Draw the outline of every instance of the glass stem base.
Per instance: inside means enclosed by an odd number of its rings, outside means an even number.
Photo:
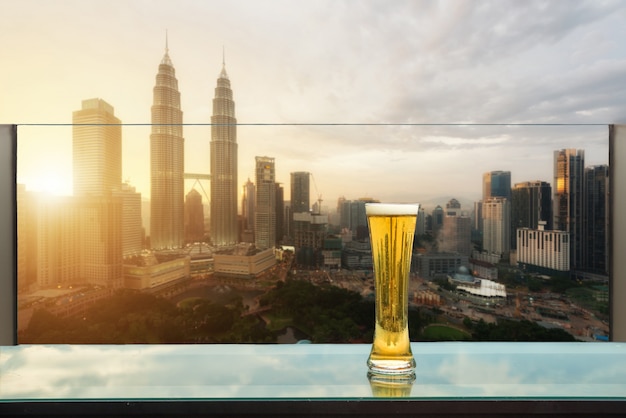
[[[377,359],[376,356],[370,355],[367,363],[370,373],[386,375],[411,375],[415,373],[415,359],[411,356],[395,359],[389,359],[389,357],[382,359]]]

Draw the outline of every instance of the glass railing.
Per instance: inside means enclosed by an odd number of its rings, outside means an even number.
[[[182,408],[231,413],[286,413],[285,406],[304,411],[355,413],[368,412],[383,414],[387,404],[394,406],[395,411],[409,415],[418,404],[422,411],[444,411],[457,415],[470,411],[485,413],[497,410],[531,413],[578,412],[584,410],[590,413],[618,413],[623,410],[626,391],[626,353],[624,344],[615,342],[591,344],[576,343],[478,342],[412,342],[412,348],[417,364],[415,381],[400,383],[368,379],[366,361],[370,345],[366,342],[357,344],[91,345],[24,345],[0,347],[0,407],[3,413],[22,414],[32,410],[77,413],[104,408],[119,413],[131,410],[171,412]],[[476,129],[544,132],[567,130],[563,137],[571,137],[577,131],[596,131],[598,142],[590,141],[589,148],[601,147],[600,155],[607,154],[606,127],[508,126],[438,126],[341,126],[335,131],[359,129],[363,135],[391,130]],[[556,149],[568,148],[586,149],[584,143],[567,141],[537,141],[551,156]],[[618,137],[612,139],[611,168],[614,178],[621,178],[615,163],[623,153]],[[496,153],[489,168],[479,167],[478,172],[507,170],[506,158]],[[402,186],[412,193],[410,200],[421,200],[419,175]],[[543,169],[547,175],[517,175],[511,170],[512,183],[534,179],[550,181],[549,170]],[[513,298],[509,307],[514,313],[530,309],[530,299]],[[315,187],[326,190],[325,174],[300,165],[298,171],[309,170],[315,177]],[[465,164],[462,158],[446,166],[440,163],[441,178]],[[457,140],[447,139],[446,149],[467,157],[469,151],[457,149]],[[347,171],[357,170],[363,183],[369,178],[346,156]],[[469,183],[481,185],[482,177],[465,176],[465,190],[474,189]],[[124,138],[147,128],[143,126],[123,126]],[[613,228],[612,243],[618,247],[624,243],[618,229]],[[47,126],[20,127],[31,134],[51,129]],[[612,209],[622,204],[618,189],[613,188]],[[624,290],[613,280],[611,284],[609,299]],[[539,147],[536,153],[512,156],[510,160],[539,157]],[[395,162],[388,156],[380,160],[393,172]],[[623,333],[619,313],[610,319]],[[64,160],[62,156],[49,149],[50,160]],[[52,130],[66,130],[64,136],[71,135],[71,128],[56,126]],[[527,132],[514,140],[524,143],[531,134]],[[18,142],[18,184],[22,174]],[[326,130],[332,127],[306,126],[306,130]],[[534,162],[526,166],[548,164],[554,160],[544,157],[544,163]],[[193,171],[204,175],[207,171],[197,165]],[[359,195],[348,190],[345,197],[352,199]],[[188,180],[185,187],[190,189],[199,186]],[[608,155],[593,164],[608,163]],[[623,274],[615,264],[611,274]],[[188,129],[208,130],[207,126],[195,126]],[[54,147],[69,152],[66,144]],[[375,400],[385,400],[385,406],[378,406]],[[55,188],[64,181],[50,181]],[[296,130],[296,125],[277,129]],[[481,196],[480,186],[476,186],[475,195]],[[586,279],[582,276],[576,281],[584,285]],[[398,154],[411,155],[409,148]],[[533,299],[535,309],[542,303]],[[489,315],[485,306],[479,313]],[[562,324],[562,319],[546,316]],[[253,129],[266,130],[267,125]],[[57,290],[70,290],[58,285]],[[42,155],[41,164],[48,164]]]
[[[17,140],[18,327],[23,343],[226,342],[274,342],[280,340],[267,333],[255,339],[187,335],[168,338],[151,335],[168,332],[148,329],[141,335],[89,340],[87,331],[77,331],[81,338],[65,337],[62,321],[57,332],[49,323],[39,324],[56,336],[47,338],[27,330],[34,313],[43,309],[67,321],[83,315],[82,326],[95,329],[87,312],[93,304],[113,296],[116,290],[129,289],[163,297],[179,307],[198,298],[219,299],[225,288],[242,301],[240,315],[265,309],[263,296],[285,278],[341,287],[369,299],[372,293],[371,259],[363,201],[420,202],[421,210],[416,228],[410,294],[411,305],[428,320],[412,333],[413,340],[489,340],[489,335],[478,336],[477,325],[524,320],[539,324],[534,333],[563,331],[560,336],[520,337],[532,340],[569,338],[581,341],[608,340],[609,330],[609,134],[607,125],[445,124],[241,124],[236,125],[236,145],[213,137],[211,124],[183,124],[184,145],[179,137],[168,140],[155,136],[150,124],[112,125],[20,125]],[[277,255],[278,262],[231,264],[214,270],[212,254],[238,241],[247,247],[288,249],[294,256]],[[368,333],[323,337],[302,325],[303,320],[286,315],[286,307],[273,324],[257,323],[277,332],[278,323],[315,342],[352,342],[370,338]],[[293,173],[307,174],[305,189],[295,185]],[[173,253],[193,261],[170,267]],[[316,218],[294,218],[294,210],[321,215]],[[290,201],[295,192],[302,209]],[[99,330],[94,335],[112,335]],[[354,329],[365,325],[354,321]],[[174,323],[175,317],[160,322]]]
[[[182,345],[60,346],[50,345],[2,347],[0,402],[21,401],[206,399],[211,400],[282,399],[340,400],[381,398],[400,398],[418,400],[487,400],[509,399],[526,400],[626,400],[626,345],[617,343],[597,344],[569,343],[413,343],[412,348],[417,365],[414,383],[368,380],[366,362],[370,347],[366,344],[225,345]]]

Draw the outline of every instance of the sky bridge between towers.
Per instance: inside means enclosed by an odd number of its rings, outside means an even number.
[[[194,173],[184,173],[183,175],[185,180],[195,180],[191,188],[193,189],[196,185],[196,184],[200,186],[201,189],[203,194],[207,201],[208,202],[210,201],[209,197],[204,188],[201,182],[201,180],[205,180],[210,181],[212,175],[208,174]]]

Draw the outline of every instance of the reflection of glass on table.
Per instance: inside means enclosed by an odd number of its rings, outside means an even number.
[[[376,204],[368,203],[366,205],[375,277],[375,327],[374,340],[368,361],[369,373],[387,375],[406,375],[409,380],[414,373],[415,363],[411,350],[408,329],[408,290],[413,241],[419,204]]]
[[[379,398],[386,398],[407,397],[411,397],[411,392],[415,378],[415,374],[403,375],[384,375],[372,373],[369,373],[369,381],[373,396]]]

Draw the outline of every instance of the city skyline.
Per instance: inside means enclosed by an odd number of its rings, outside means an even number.
[[[397,171],[397,161],[390,161],[387,165],[376,167],[377,171],[370,175],[370,167],[359,167],[358,161],[346,161],[346,167],[339,167],[325,171],[310,172],[321,186],[311,184],[310,195],[310,202],[315,202],[322,196],[324,211],[333,210],[341,197],[351,200],[363,198],[402,202],[418,202],[431,211],[436,205],[444,205],[451,198],[455,198],[462,202],[464,210],[470,210],[473,203],[482,199],[483,185],[482,176],[492,168],[511,172],[511,184],[526,182],[543,181],[553,185],[553,152],[559,149],[577,149],[567,142],[568,135],[563,135],[559,139],[537,147],[533,155],[516,156],[512,155],[510,165],[496,161],[498,156],[494,155],[486,160],[485,166],[478,164],[476,160],[460,155],[448,162],[442,161],[440,171],[426,173],[417,166],[408,167],[389,184],[381,181],[384,170]],[[606,133],[603,143],[588,143],[596,157],[592,164],[586,157],[586,167],[608,165],[608,127],[604,126]],[[149,179],[149,171],[140,177],[124,176],[124,180],[140,192],[143,201],[150,201],[149,188],[142,187],[143,181],[133,181],[139,178]],[[278,183],[290,184],[292,172],[279,169],[283,165],[288,165],[289,161],[276,159],[276,178]],[[29,182],[27,177],[23,176],[18,163],[18,183],[25,184],[28,191],[43,192],[51,192],[45,187],[37,187],[37,177],[34,182]],[[184,194],[195,188],[204,194],[209,185],[209,180],[198,189],[199,180],[185,179]],[[254,175],[243,177],[239,175],[242,180],[238,188],[237,203],[241,214],[240,206],[244,185],[248,178],[254,179]],[[528,159],[527,168],[518,171],[508,170],[514,161],[524,160]],[[129,159],[136,165],[141,165],[141,158],[123,155],[123,160]],[[579,126],[553,126],[557,130],[581,129]],[[31,134],[19,136],[24,141],[34,141],[35,136]],[[71,195],[71,169],[68,180],[70,186],[65,193],[57,193],[61,195]],[[42,180],[49,181],[59,174],[52,171],[50,176],[42,176]],[[21,130],[37,131],[40,127],[22,126]],[[137,126],[122,126],[122,131],[133,131]],[[532,126],[515,126],[516,129],[533,129],[538,127]],[[201,170],[188,169],[185,165],[185,173],[196,173]],[[18,160],[26,158],[18,147]],[[210,125],[204,125],[205,131],[210,136]],[[68,161],[71,166],[71,138]],[[144,156],[145,162],[149,162],[148,152]],[[186,129],[200,127],[184,125]],[[589,155],[583,141],[583,151]],[[335,190],[335,196],[326,192]],[[289,201],[291,196],[286,196],[284,200]],[[417,130],[423,126],[414,126]],[[242,126],[236,126],[241,130]]]
[[[440,205],[454,196],[465,203],[480,198],[480,177],[486,171],[511,170],[512,183],[541,180],[552,183],[551,152],[564,148],[584,149],[587,165],[608,164],[607,124],[624,120],[626,104],[623,76],[626,66],[624,46],[614,41],[625,32],[626,8],[618,2],[574,2],[567,5],[529,3],[398,2],[394,8],[370,0],[358,6],[343,2],[306,2],[295,7],[283,2],[268,2],[285,13],[277,29],[273,17],[248,1],[223,4],[187,1],[185,9],[157,1],[147,15],[139,3],[113,4],[63,1],[34,8],[13,3],[7,6],[16,18],[0,31],[0,37],[18,51],[4,69],[10,81],[0,104],[3,123],[66,125],[82,100],[99,97],[111,104],[122,124],[142,124],[123,127],[123,176],[147,199],[147,162],[137,160],[136,156],[146,155],[153,74],[168,28],[170,53],[176,65],[186,126],[185,172],[207,173],[209,165],[210,97],[222,52],[225,47],[238,110],[239,179],[254,178],[254,155],[272,155],[276,161],[276,180],[286,184],[292,171],[313,172],[325,207],[333,207],[339,195],[351,199],[367,196],[390,201],[426,201],[438,198]],[[31,189],[71,188],[71,127],[21,126],[17,178]],[[82,13],[49,39],[32,34],[50,32],[56,15]],[[200,28],[200,17],[219,11],[223,19],[208,29]],[[297,29],[324,22],[327,30],[316,37]],[[133,27],[101,37],[94,35],[112,27]],[[46,72],[33,60],[46,59]],[[134,18],[140,25],[119,24]],[[101,30],[87,31],[86,23]],[[333,11],[333,19],[326,19],[328,9]],[[537,24],[530,16],[543,16]],[[84,48],[86,41],[98,47]]]

